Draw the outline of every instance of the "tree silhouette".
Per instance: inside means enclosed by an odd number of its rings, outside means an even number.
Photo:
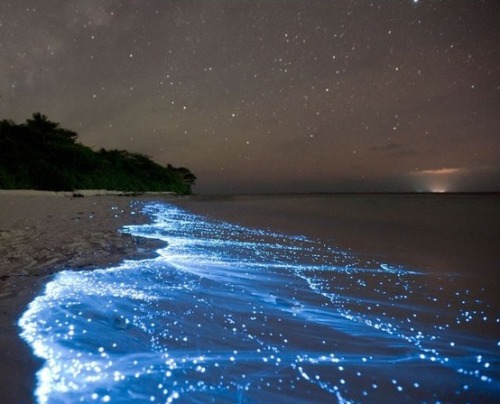
[[[190,170],[184,167],[180,167],[176,168],[169,164],[167,166],[168,170],[172,170],[178,174],[183,180],[185,184],[189,186],[193,186],[194,185],[197,178]]]
[[[27,128],[43,135],[48,135],[57,136],[61,138],[61,140],[65,139],[69,141],[75,141],[78,136],[75,132],[68,130],[60,128],[59,123],[53,122],[48,119],[47,116],[40,113],[35,113],[32,115],[32,119],[27,119],[26,124]]]
[[[32,119],[26,119],[26,123],[28,127],[43,132],[50,132],[54,130],[59,127],[59,124],[52,122],[48,120],[47,116],[40,113],[35,113],[32,115]]]
[[[44,115],[36,112],[25,124],[17,125],[11,121],[5,120],[0,121],[0,188],[27,188],[53,190],[96,189],[106,189],[138,192],[147,191],[172,191],[178,193],[190,193],[196,177],[186,168],[176,168],[170,165],[163,167],[153,161],[147,156],[122,150],[109,150],[102,149],[97,152],[76,142],[77,136],[75,132],[61,128],[58,123],[52,122]]]

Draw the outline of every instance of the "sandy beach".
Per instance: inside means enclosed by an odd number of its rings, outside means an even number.
[[[29,303],[54,272],[66,269],[89,269],[116,264],[126,258],[144,258],[151,255],[161,244],[152,240],[138,239],[126,234],[118,232],[123,225],[144,223],[149,219],[140,213],[140,204],[137,197],[117,196],[92,196],[78,197],[50,192],[16,191],[1,191],[0,196],[0,346],[0,373],[2,381],[0,385],[0,403],[28,403],[33,401],[35,371],[39,365],[26,344],[20,339],[16,322]]]

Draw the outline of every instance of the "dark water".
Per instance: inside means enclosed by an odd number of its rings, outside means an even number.
[[[124,262],[121,266],[88,272],[61,272],[31,304],[20,320],[22,336],[46,363],[38,374],[37,398],[39,402],[231,402],[491,402],[500,400],[500,313],[486,286],[462,273],[447,271],[432,272],[392,265],[366,255],[348,253],[319,238],[288,235],[211,220],[169,204],[156,203],[144,207],[154,220],[154,224],[128,227],[124,230],[137,236],[162,239],[168,243],[156,259]]]

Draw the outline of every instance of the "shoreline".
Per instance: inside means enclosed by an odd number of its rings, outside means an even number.
[[[37,191],[0,191],[0,343],[2,347],[0,354],[0,375],[4,381],[0,388],[0,402],[33,403],[34,399],[33,393],[36,385],[36,373],[43,362],[34,356],[30,348],[19,336],[18,320],[29,304],[41,291],[55,273],[65,270],[88,270],[115,265],[126,259],[145,259],[155,256],[155,251],[165,245],[162,241],[134,237],[119,231],[123,226],[148,223],[150,219],[140,212],[144,202],[157,199],[152,195],[109,195],[95,194],[83,197],[75,197],[60,193]],[[162,195],[162,200],[167,200],[168,195]]]
[[[0,197],[5,196],[22,196],[29,197],[41,196],[64,197],[70,197],[68,198],[79,197],[104,196],[130,196],[134,197],[149,196],[177,196],[176,192],[134,192],[118,191],[102,189],[89,189],[69,191],[50,191],[26,189],[0,189]]]
[[[287,234],[302,234],[317,237],[338,246],[349,246],[348,250],[377,258],[376,253],[396,261],[398,257],[411,267],[424,268],[426,264],[440,272],[457,268],[457,256],[463,267],[491,269],[490,273],[482,272],[481,276],[496,279],[498,255],[492,247],[500,234],[499,222],[500,208],[489,199],[473,198],[475,204],[469,205],[469,198],[448,200],[444,205],[441,196],[439,205],[434,204],[435,199],[430,197],[402,198],[385,197],[381,200],[359,196],[355,198],[333,197],[326,211],[313,204],[316,215],[311,216],[309,210],[318,196],[307,196],[305,200],[287,197],[273,199],[248,196],[211,197],[207,196],[172,197],[165,195],[102,196],[75,197],[57,193],[0,191],[0,340],[3,349],[0,353],[0,373],[4,382],[0,387],[0,402],[33,403],[37,371],[43,363],[33,355],[30,348],[19,336],[18,319],[54,274],[65,269],[88,270],[116,265],[126,259],[141,259],[155,256],[155,251],[166,244],[158,240],[137,238],[119,231],[123,226],[148,223],[151,219],[140,212],[146,202],[160,202],[171,203],[195,214],[255,228],[269,228]],[[491,295],[492,303],[497,304],[496,295]]]

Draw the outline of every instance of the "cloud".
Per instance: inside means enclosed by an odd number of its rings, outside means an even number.
[[[418,170],[411,173],[414,175],[446,175],[461,174],[466,172],[470,170],[463,168],[440,168],[438,169]]]

